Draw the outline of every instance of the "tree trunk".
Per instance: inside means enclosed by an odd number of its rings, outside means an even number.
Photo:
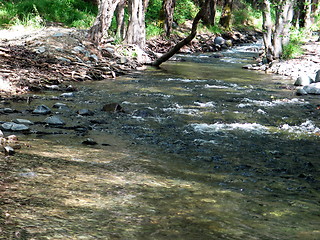
[[[273,59],[273,54],[272,35],[272,29],[273,25],[272,23],[271,12],[270,1],[268,0],[264,0],[262,4],[263,22],[263,39],[265,48],[265,52],[268,63],[269,61],[270,63]]]
[[[97,16],[93,25],[90,29],[88,33],[89,33],[89,37],[92,41],[98,45],[101,43],[103,36],[107,36],[107,32],[111,24],[112,18],[114,14],[115,9],[118,4],[120,0],[100,0],[99,5],[99,9],[98,16]]]
[[[216,7],[216,0],[210,0],[208,4],[209,4],[206,12],[203,18],[203,23],[208,26],[214,26],[215,24]]]
[[[169,37],[170,36],[173,22],[173,17],[176,0],[163,0],[161,12],[161,17],[164,23],[163,26],[165,32],[167,37]]]
[[[197,28],[199,21],[203,18],[206,11],[206,7],[208,6],[208,2],[211,0],[206,0],[205,4],[202,6],[200,10],[195,17],[193,21],[191,32],[187,37],[178,43],[168,52],[164,54],[159,58],[154,61],[151,65],[154,66],[158,67],[164,62],[168,60],[175,54],[184,46],[190,43],[197,33]]]
[[[289,42],[290,38],[290,33],[289,35],[290,28],[292,23],[293,13],[294,0],[284,0],[284,1],[280,3],[277,9],[276,14],[276,21],[275,28],[273,36],[273,49],[274,47],[273,57],[276,59],[281,58],[283,46],[287,44]]]
[[[124,0],[120,0],[119,4],[117,6],[116,11],[117,27],[116,34],[117,38],[121,40],[124,39],[125,35],[125,24],[124,19],[125,9],[126,1]]]
[[[144,4],[143,0],[129,0],[128,7],[129,16],[130,16],[127,32],[125,41],[129,44],[136,44],[142,48],[142,50],[145,46],[145,15]]]
[[[230,29],[231,25],[232,9],[233,4],[233,0],[225,0],[224,3],[222,14],[220,20],[220,25],[226,29]]]

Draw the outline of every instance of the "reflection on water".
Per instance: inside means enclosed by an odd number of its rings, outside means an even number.
[[[28,136],[33,148],[25,150],[20,160],[27,170],[37,174],[24,180],[25,196],[30,201],[25,208],[17,210],[16,216],[30,233],[45,239],[314,239],[320,238],[319,224],[320,220],[319,204],[320,200],[319,167],[319,113],[317,109],[317,96],[298,98],[285,88],[286,80],[280,80],[271,75],[243,70],[241,66],[250,60],[256,52],[244,52],[243,48],[237,51],[227,51],[220,60],[209,55],[180,56],[187,61],[166,63],[161,69],[150,69],[140,75],[115,80],[79,84],[80,91],[76,93],[75,101],[66,102],[73,110],[83,107],[95,110],[95,115],[84,120],[105,120],[90,125],[89,136],[97,141],[99,145],[92,147],[81,146],[80,136],[74,133],[33,140],[35,136]],[[119,102],[127,113],[106,113],[99,110],[107,102]],[[75,117],[70,112],[70,119],[81,121]],[[26,220],[32,220],[33,224],[26,224]]]

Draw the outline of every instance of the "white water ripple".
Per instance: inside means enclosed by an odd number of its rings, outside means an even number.
[[[225,131],[230,131],[239,130],[247,132],[250,132],[258,134],[265,134],[269,133],[268,128],[260,124],[254,123],[230,123],[232,124],[221,123],[207,124],[204,123],[200,124],[191,124],[195,131],[202,133],[211,133]]]

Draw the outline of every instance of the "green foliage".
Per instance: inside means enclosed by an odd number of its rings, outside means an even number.
[[[163,34],[164,31],[162,27],[156,25],[151,23],[146,26],[146,38],[149,39],[152,37],[157,36]]]
[[[307,33],[306,33],[305,29],[292,29],[290,34],[290,38],[289,43],[283,46],[283,51],[282,58],[285,59],[291,59],[303,54],[303,51],[301,47],[303,43],[303,40],[307,38],[306,37]]]
[[[183,23],[187,20],[192,20],[195,16],[199,10],[199,7],[195,5],[196,4],[192,1],[188,0],[181,0],[177,1],[175,10],[174,15],[174,20],[179,24]]]
[[[48,0],[16,0],[10,1],[0,0],[1,11],[0,12],[0,26],[10,26],[20,24],[29,26],[32,25],[36,27],[47,22],[59,22],[71,27],[86,28],[92,25],[93,22],[97,13],[97,8],[91,4],[80,0],[54,0],[56,1]]]
[[[249,27],[247,26],[253,27],[256,29],[261,29],[262,25],[262,14],[260,10],[253,8],[251,4],[244,1],[242,1],[242,5],[241,8],[235,9],[233,13],[234,26],[238,28]]]

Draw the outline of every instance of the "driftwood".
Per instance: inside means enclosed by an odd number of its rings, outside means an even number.
[[[208,8],[208,4],[210,1],[211,0],[206,0],[205,2],[195,17],[193,21],[191,32],[186,38],[179,42],[168,52],[164,54],[153,62],[153,63],[150,64],[153,66],[158,67],[164,62],[168,60],[175,54],[183,47],[191,42],[196,35],[197,33],[197,27],[199,23],[199,21],[203,18],[207,8]]]

